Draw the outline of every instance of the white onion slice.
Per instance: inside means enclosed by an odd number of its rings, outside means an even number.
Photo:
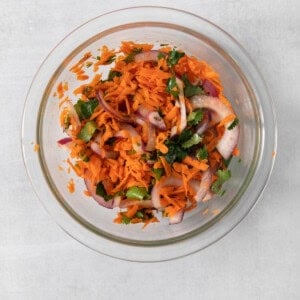
[[[169,224],[172,225],[177,224],[182,222],[184,214],[184,210],[182,210],[184,209],[180,210],[175,214],[174,215],[169,217]]]
[[[152,62],[157,62],[158,60],[158,56],[160,52],[157,50],[149,50],[151,51],[147,51],[136,54],[134,58],[135,62],[143,62],[143,61],[147,62],[154,61]]]
[[[208,96],[198,95],[191,98],[191,102],[193,109],[200,108],[204,108],[209,109],[215,112],[214,119],[216,122],[220,121],[234,112],[231,108],[227,106],[222,102],[221,102],[219,98]],[[239,125],[235,126],[231,131],[228,128],[232,122],[228,122],[225,126],[225,130],[223,135],[216,146],[219,152],[223,157],[224,159],[228,159],[232,153],[237,144],[239,135]]]
[[[181,80],[178,78],[176,78],[176,83],[178,87],[179,91],[179,96],[178,94],[179,100],[180,114],[180,118],[179,133],[183,131],[187,124],[186,114],[185,97],[184,98],[183,84],[182,80]]]
[[[210,189],[211,184],[212,180],[212,174],[210,170],[211,169],[209,169],[204,172],[203,173],[201,180],[201,181],[193,179],[189,183],[191,186],[196,192],[195,199],[197,202],[201,202],[207,193]]]

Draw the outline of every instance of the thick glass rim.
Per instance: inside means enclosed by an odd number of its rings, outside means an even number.
[[[265,155],[276,151],[277,133],[274,109],[272,100],[267,91],[266,85],[255,65],[244,50],[235,39],[219,27],[199,16],[180,10],[163,7],[147,6],[141,6],[122,9],[104,14],[89,21],[80,26],[63,39],[50,53],[42,64],[34,78],[26,99],[23,112],[22,133],[22,146],[24,163],[29,177],[38,197],[46,209],[55,220],[64,230],[78,241],[95,250],[114,257],[137,261],[155,261],[166,260],[186,255],[204,248],[217,241],[233,229],[249,212],[255,204],[263,191],[270,176],[274,162],[274,156]],[[212,220],[203,228],[190,233],[179,240],[159,243],[155,245],[150,243],[136,244],[134,242],[117,240],[113,237],[98,234],[93,229],[78,221],[66,209],[62,209],[61,200],[45,201],[41,193],[41,189],[54,199],[57,195],[49,183],[45,172],[41,155],[33,154],[31,141],[39,141],[39,126],[42,106],[33,114],[37,131],[28,133],[29,127],[28,115],[32,114],[33,102],[39,103],[37,99],[32,98],[33,91],[39,88],[40,94],[45,86],[35,87],[39,77],[46,72],[51,73],[52,60],[58,56],[65,58],[70,54],[73,40],[83,32],[105,22],[105,18],[110,18],[122,14],[130,22],[145,16],[145,12],[150,11],[152,21],[155,10],[164,15],[164,22],[171,22],[179,18],[194,19],[208,27],[212,31],[222,37],[222,48],[230,52],[231,57],[243,71],[248,80],[254,94],[260,99],[268,100],[257,103],[263,123],[258,134],[260,140],[257,146],[256,157],[249,172],[248,181],[243,191],[239,191],[239,198],[246,193],[248,187],[255,184],[256,192],[246,196],[251,200],[243,212],[228,221],[230,213],[237,204],[239,199],[233,199],[226,209]],[[207,237],[205,241],[199,244],[199,234],[221,220],[227,224],[212,238]],[[162,248],[170,252],[166,255],[160,253]],[[134,252],[128,255],[128,247]],[[259,177],[259,182],[254,176]],[[187,26],[189,24],[179,24]]]

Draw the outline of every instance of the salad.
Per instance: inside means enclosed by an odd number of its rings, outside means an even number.
[[[73,97],[65,96],[68,86],[67,82],[60,83],[55,94],[60,100],[60,123],[67,136],[58,141],[58,145],[69,150],[69,157],[67,161],[75,173],[84,180],[86,187],[85,195],[90,196],[102,206],[108,209],[116,208],[117,212],[114,222],[122,224],[158,222],[158,213],[169,219],[169,224],[181,223],[185,213],[197,207],[197,203],[210,200],[214,195],[221,195],[225,192],[221,185],[232,177],[228,165],[231,157],[239,155],[237,145],[239,134],[239,120],[230,103],[222,93],[223,89],[218,73],[207,63],[189,55],[176,48],[163,45],[155,50],[151,44],[138,44],[126,41],[121,43],[120,48],[116,50],[103,46],[100,50],[99,56],[94,56],[88,51],[70,70],[80,83],[72,93]],[[73,181],[68,184],[71,193],[75,187]],[[93,78],[88,74],[87,70],[93,70]],[[108,69],[107,75],[103,75],[104,68]]]

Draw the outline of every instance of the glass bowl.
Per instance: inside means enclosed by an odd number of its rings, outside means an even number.
[[[190,13],[173,9],[160,7],[135,7],[116,11],[99,16],[84,24],[68,35],[49,55],[38,70],[28,93],[23,114],[22,135],[22,143],[24,160],[29,177],[38,196],[44,206],[62,228],[74,238],[93,249],[110,256],[133,261],[158,261],[171,259],[189,254],[204,248],[216,241],[232,230],[247,214],[255,204],[264,189],[272,169],[276,147],[276,125],[273,105],[263,79],[252,61],[239,44],[229,35],[211,22]],[[112,223],[117,211],[103,208],[90,198],[86,197],[83,193],[85,187],[83,181],[74,174],[61,171],[59,167],[67,157],[67,152],[58,149],[57,142],[63,135],[58,119],[59,114],[58,101],[53,95],[58,83],[63,80],[69,81],[71,91],[75,80],[68,70],[87,51],[94,52],[103,45],[116,49],[122,40],[157,44],[171,44],[182,49],[188,54],[208,62],[219,72],[224,86],[224,93],[231,101],[240,121],[240,135],[238,146],[241,155],[230,162],[232,177],[224,187],[227,191],[225,195],[200,204],[197,208],[186,214],[182,223],[170,226],[166,220],[150,225],[143,229],[141,224],[124,226]],[[76,191],[71,195],[66,188],[70,178],[74,178],[76,185]],[[41,149],[37,152],[33,151],[33,143],[39,144]]]

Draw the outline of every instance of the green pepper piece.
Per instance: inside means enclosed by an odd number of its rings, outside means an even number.
[[[126,195],[127,198],[142,200],[146,197],[149,197],[149,195],[146,189],[147,188],[142,187],[135,186],[131,187],[127,190]]]
[[[88,121],[81,130],[78,135],[78,138],[86,142],[88,142],[90,140],[97,129],[97,124],[93,121]]]

